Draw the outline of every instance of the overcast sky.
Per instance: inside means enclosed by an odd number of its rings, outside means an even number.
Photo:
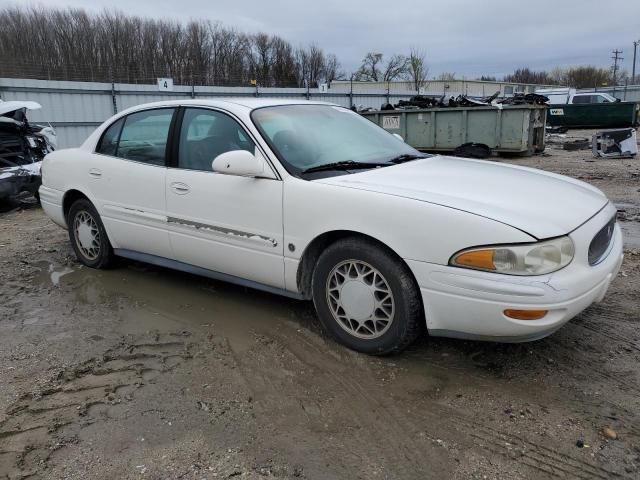
[[[19,3],[66,7],[83,7],[91,12],[113,7],[129,14],[182,20],[197,19],[210,19],[249,33],[261,31],[279,35],[296,45],[314,42],[329,52],[336,53],[347,75],[356,69],[366,52],[407,53],[411,46],[422,47],[427,53],[431,76],[445,71],[472,78],[483,74],[501,76],[523,65],[536,69],[550,69],[556,66],[591,64],[609,68],[613,49],[623,50],[623,67],[630,72],[633,53],[633,40],[640,40],[640,0],[482,0],[443,0],[437,1],[391,0],[319,0],[312,2],[297,0],[51,0],[38,3],[28,0]],[[0,5],[16,5],[15,1],[0,0]]]

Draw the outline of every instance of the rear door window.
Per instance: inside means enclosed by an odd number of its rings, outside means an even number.
[[[164,166],[166,161],[167,142],[173,114],[175,109],[171,108],[163,108],[133,113],[126,117],[119,140],[116,155],[121,158],[154,165]]]

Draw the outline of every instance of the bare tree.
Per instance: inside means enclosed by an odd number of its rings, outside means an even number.
[[[387,82],[399,79],[400,78],[406,78],[409,70],[408,58],[403,55],[398,54],[394,54],[387,63],[385,67],[382,79]]]
[[[513,74],[507,75],[504,77],[504,81],[509,82],[517,83],[540,84],[545,84],[549,83],[549,76],[547,72],[543,71],[533,71],[527,67],[523,67],[515,70]]]
[[[278,36],[276,36],[271,39],[272,45],[272,73],[276,87],[287,86],[296,84],[296,68],[293,50],[290,44]]]
[[[413,83],[417,93],[421,88],[425,87],[429,71],[426,61],[426,53],[422,50],[416,47],[412,47],[408,59],[408,77]]]
[[[345,73],[341,70],[341,66],[335,54],[328,54],[325,58],[324,80],[328,83],[332,82],[334,80],[339,80],[345,78]]]
[[[312,88],[318,86],[324,72],[325,66],[325,56],[322,49],[314,44],[313,44],[308,47],[309,75],[309,84]]]
[[[364,58],[360,67],[355,75],[355,79],[359,81],[379,81],[382,77],[382,73],[380,67],[383,57],[383,53],[368,52]]]
[[[566,75],[567,84],[572,87],[579,88],[587,88],[608,85],[611,81],[611,73],[608,69],[600,68],[593,66],[583,66],[579,67],[574,67],[567,70]]]

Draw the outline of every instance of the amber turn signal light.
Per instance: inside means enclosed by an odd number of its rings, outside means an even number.
[[[509,309],[504,310],[504,315],[510,318],[521,320],[538,320],[542,318],[547,314],[548,310],[525,310]]]
[[[455,258],[455,263],[462,266],[487,270],[495,270],[496,268],[494,262],[495,250],[491,249],[485,250],[475,250],[463,253],[459,255]]]

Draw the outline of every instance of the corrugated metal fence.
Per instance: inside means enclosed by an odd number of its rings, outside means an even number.
[[[367,107],[379,108],[385,102],[397,103],[401,99],[408,99],[411,93],[343,93],[320,93],[317,89],[295,88],[220,87],[210,86],[175,86],[171,92],[159,91],[157,85],[118,84],[0,78],[0,98],[5,101],[16,100],[26,100],[39,102],[43,109],[30,112],[28,118],[35,123],[50,123],[58,133],[59,148],[71,147],[80,145],[96,127],[115,113],[139,104],[173,99],[224,97],[266,97],[322,100],[348,107],[355,104]]]
[[[370,85],[349,85],[348,92],[341,88],[329,89],[327,93],[320,93],[318,89],[196,86],[175,86],[171,92],[159,91],[158,85],[121,84],[0,78],[0,100],[27,100],[39,102],[43,108],[29,113],[29,119],[36,123],[49,123],[56,128],[60,148],[79,146],[98,125],[118,111],[143,103],[173,99],[222,97],[266,97],[321,100],[349,107],[353,105],[376,108],[385,103],[396,103],[401,99],[408,99],[413,95],[402,82],[391,82],[392,86],[378,91],[372,90]],[[640,101],[640,85],[633,86],[597,88],[625,101]],[[426,94],[437,95],[442,93],[428,91]],[[579,91],[593,91],[593,88]]]

